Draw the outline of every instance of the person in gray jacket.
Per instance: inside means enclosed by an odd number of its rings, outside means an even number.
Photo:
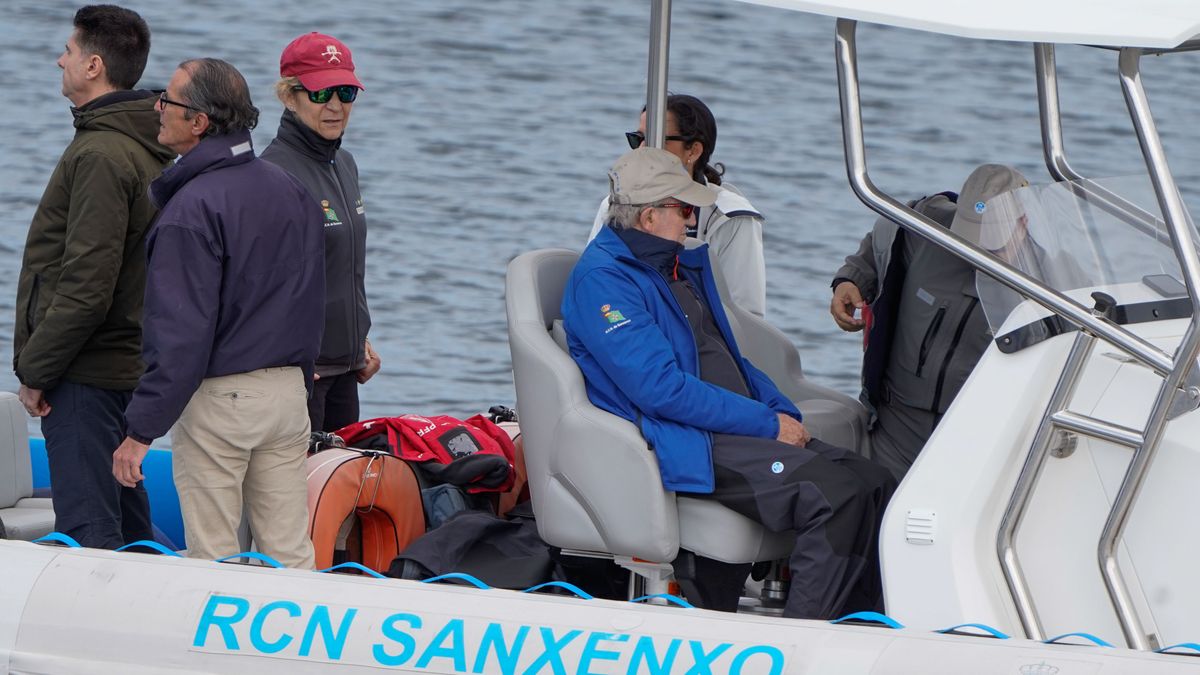
[[[873,413],[870,435],[872,457],[902,479],[992,339],[991,332],[977,293],[975,268],[926,239],[908,233],[887,218],[879,218],[858,249],[835,274],[830,311],[837,325],[845,331],[866,331],[861,398]],[[947,191],[908,203],[913,209],[972,242],[986,247],[992,238],[980,236],[987,200],[1029,184],[1013,167],[987,163],[974,170],[966,180],[959,195]]]
[[[335,431],[359,420],[358,386],[371,378],[380,369],[381,360],[366,338],[371,325],[365,292],[366,219],[356,164],[351,154],[340,146],[357,95],[364,87],[355,74],[351,51],[336,38],[314,32],[299,36],[286,47],[281,57],[281,78],[275,92],[285,107],[276,137],[261,155],[263,159],[278,165],[297,177],[320,203],[325,215],[326,295],[323,341],[316,365],[317,381],[309,401],[309,415],[313,431]]]
[[[734,304],[760,317],[765,316],[766,288],[762,233],[763,217],[736,188],[722,180],[724,166],[719,163],[709,165],[717,137],[716,120],[709,108],[696,97],[682,94],[668,95],[665,128],[665,149],[675,155],[695,181],[713,188],[717,194],[716,202],[699,210],[695,225],[688,228],[687,235],[707,243],[721,268]],[[593,240],[605,225],[610,204],[606,196],[598,209],[588,241]],[[646,115],[643,109],[638,130],[625,133],[631,150],[643,146],[645,138]]]

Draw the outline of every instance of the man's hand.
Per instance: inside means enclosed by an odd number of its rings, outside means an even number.
[[[799,447],[805,447],[811,438],[811,436],[803,424],[792,417],[783,413],[778,413],[779,423],[779,433],[776,439],[781,442]]]
[[[830,307],[830,312],[838,326],[844,331],[855,332],[862,330],[865,322],[854,316],[855,309],[862,309],[865,305],[860,290],[853,282],[843,281],[834,288],[832,301]]]
[[[29,414],[34,417],[43,417],[47,415],[51,412],[51,407],[44,397],[43,390],[30,388],[22,384],[19,388],[18,395],[20,402]]]
[[[141,464],[149,449],[149,445],[141,443],[131,438],[127,437],[113,454],[113,475],[120,484],[126,487],[135,487],[138,482],[144,479],[141,469]]]
[[[372,348],[369,341],[365,341],[364,346],[366,358],[366,363],[364,367],[356,372],[356,378],[358,383],[362,384],[366,382],[381,369],[381,358]]]

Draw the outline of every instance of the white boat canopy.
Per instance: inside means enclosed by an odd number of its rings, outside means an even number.
[[[1200,37],[1200,3],[1195,0],[1143,0],[1139,2],[1124,0],[1007,0],[1000,2],[981,0],[810,0],[738,0],[745,2],[854,20],[971,38],[1116,47],[1138,47],[1154,50],[1174,49]]]

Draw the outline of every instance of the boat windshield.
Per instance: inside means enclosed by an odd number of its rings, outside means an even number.
[[[1191,315],[1180,271],[1150,180],[1143,175],[1027,186],[970,206],[978,215],[978,227],[966,227],[959,234],[980,245],[1019,270],[1088,307],[1096,305],[1091,292],[1101,291],[1113,297],[1119,307],[1113,319],[1119,323],[1133,323]],[[1031,302],[1023,304],[1021,295],[982,272],[977,274],[977,290],[990,326],[1004,350],[1003,335],[1039,326],[1042,332],[1011,346],[1015,350],[1071,328],[1060,322],[1056,333],[1049,311]]]

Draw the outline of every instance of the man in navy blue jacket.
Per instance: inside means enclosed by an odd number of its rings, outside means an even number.
[[[799,411],[765,375],[740,355],[712,277],[706,246],[683,251],[682,241],[698,207],[713,204],[715,192],[691,180],[676,157],[659,148],[638,148],[619,158],[612,171],[608,223],[583,253],[567,283],[562,308],[570,352],[584,374],[591,402],[638,425],[657,457],[666,489],[706,495],[775,531],[794,530],[798,538],[789,562],[793,579],[784,615],[801,618],[833,618],[847,611],[877,609],[881,599],[877,546],[878,526],[895,483],[887,471],[852,452],[810,438]]]
[[[306,398],[321,340],[324,300],[323,218],[321,208],[297,179],[253,154],[250,131],[259,117],[242,75],[230,64],[213,58],[182,62],[159,100],[160,142],[181,154],[179,161],[151,185],[152,197],[162,210],[149,235],[143,352],[147,367],[126,411],[128,436],[114,454],[113,473],[124,486],[142,479],[140,465],[151,441],[172,428],[173,471],[184,521],[189,556],[209,559],[239,553],[237,534],[244,504],[258,549],[289,567],[312,568],[315,559],[307,531],[307,493],[303,466],[309,433]]]

